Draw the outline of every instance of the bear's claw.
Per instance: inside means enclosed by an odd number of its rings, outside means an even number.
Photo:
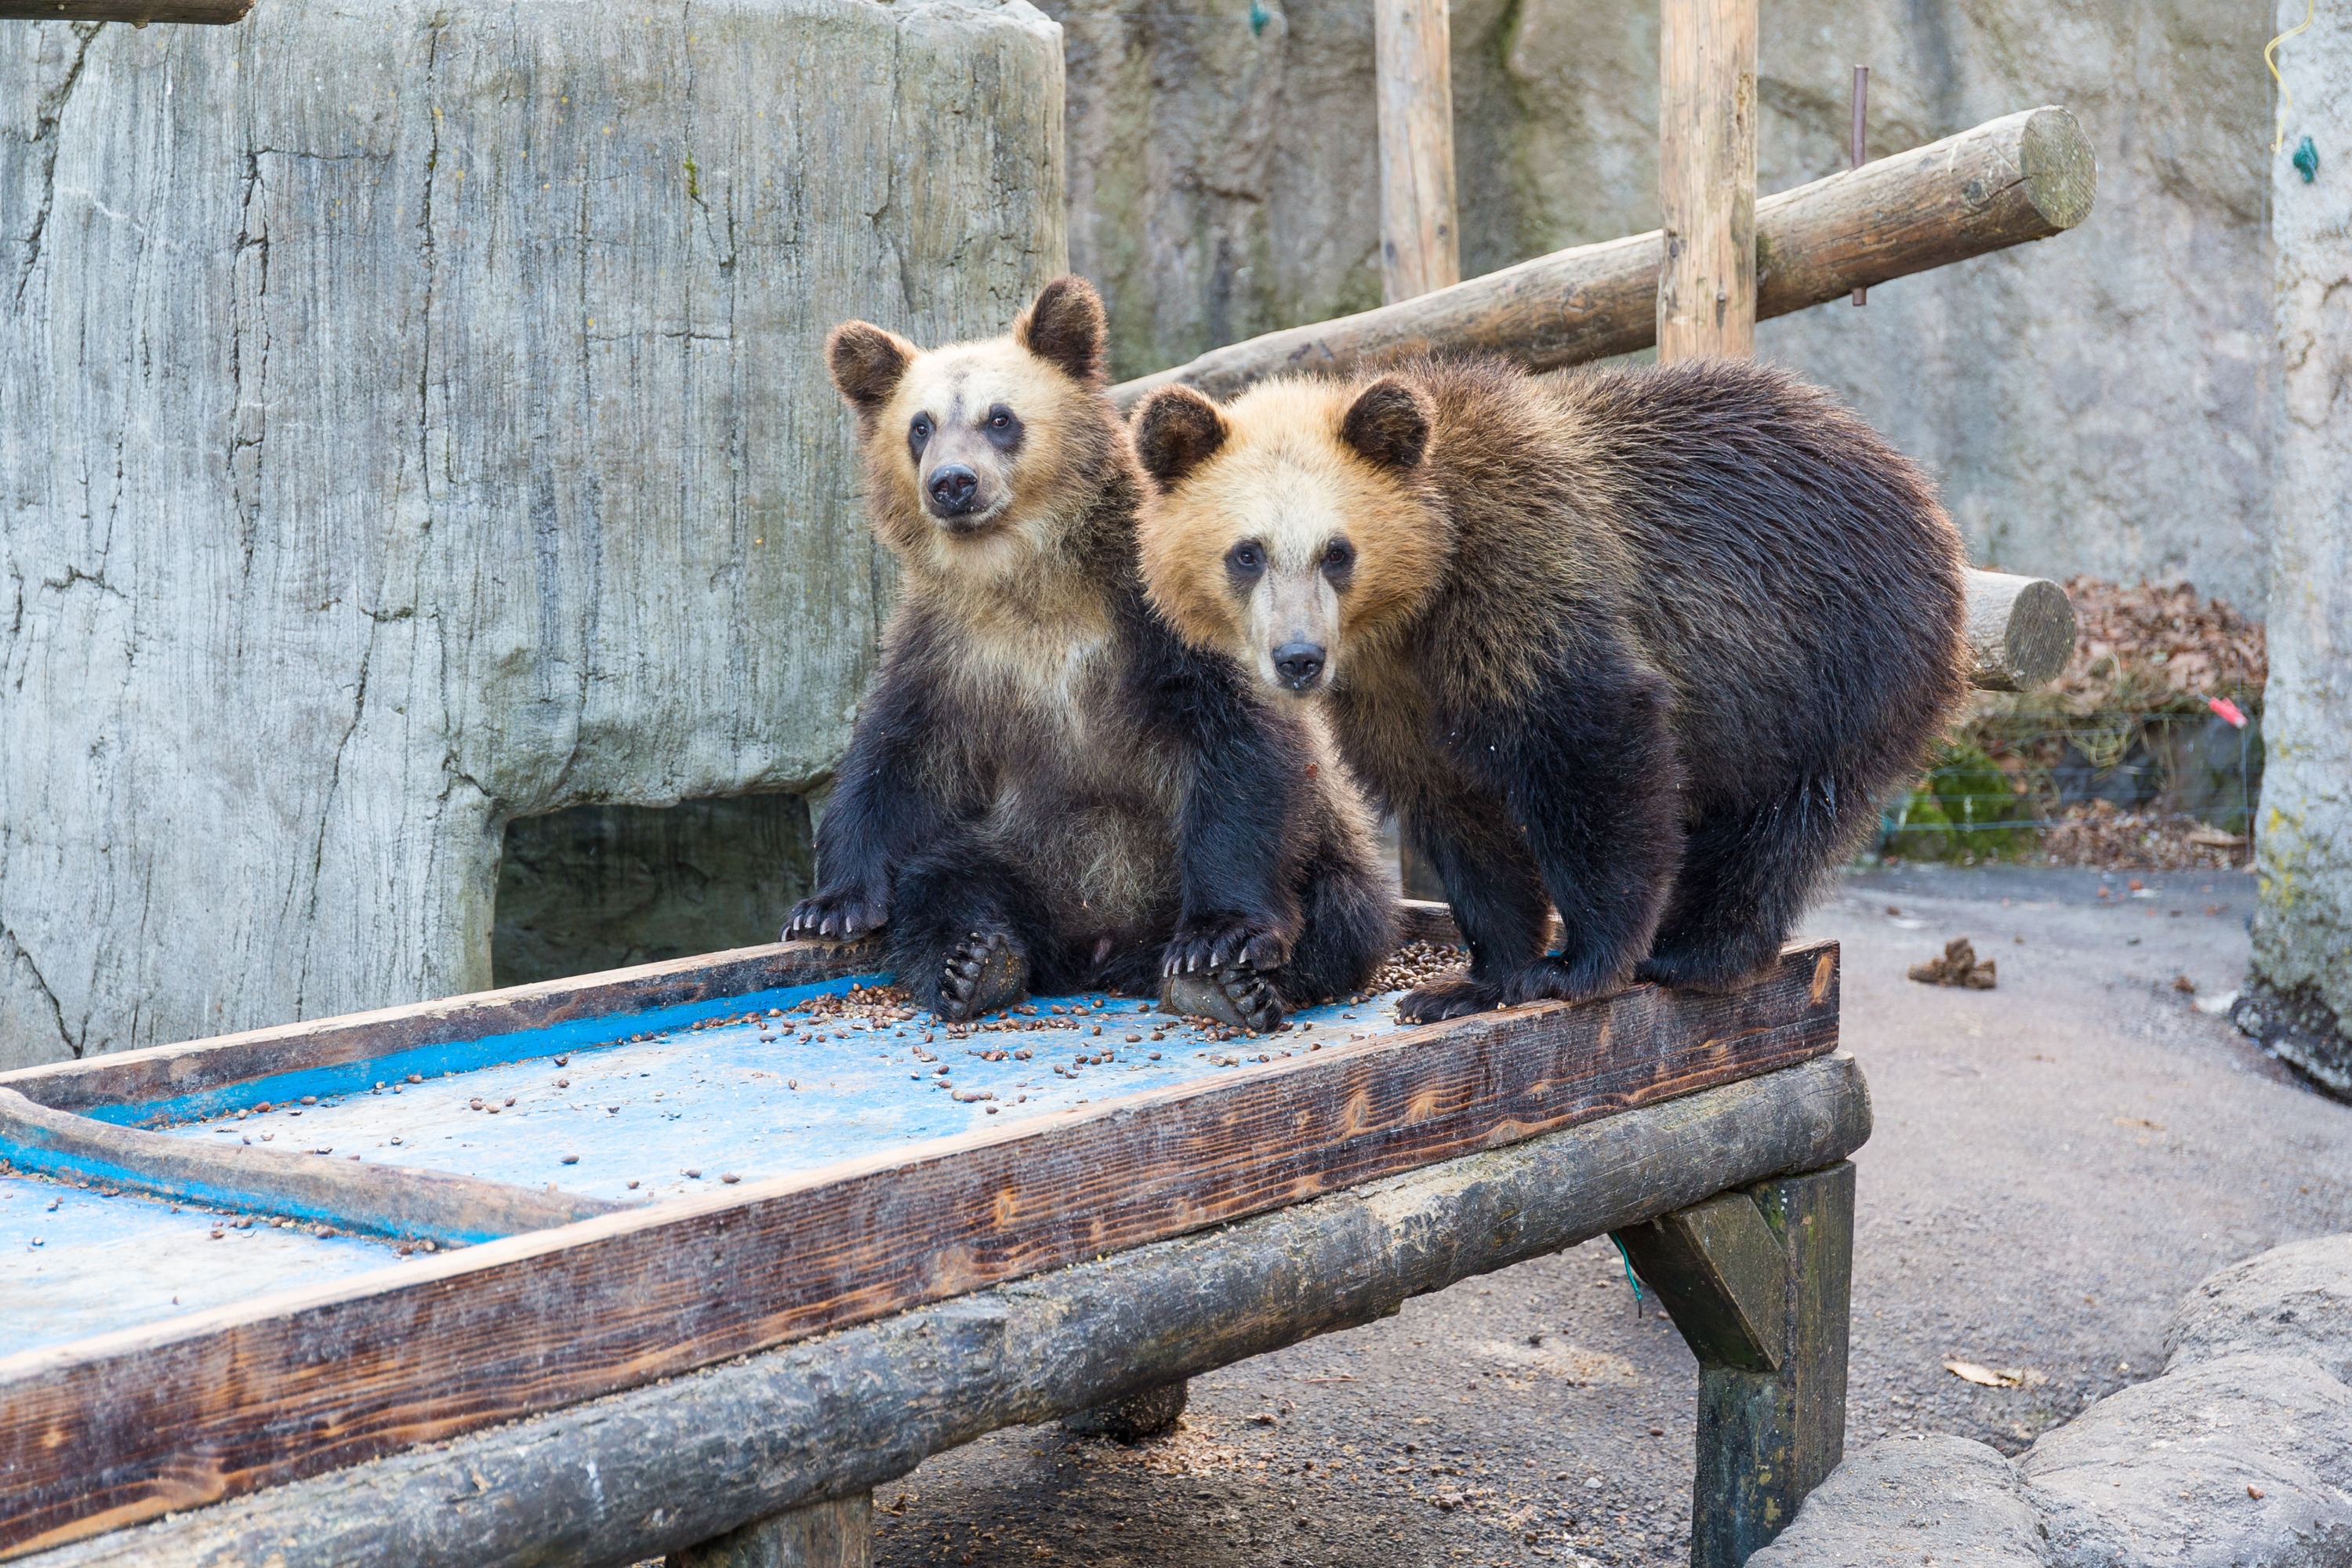
[[[1243,916],[1214,916],[1193,920],[1180,929],[1166,949],[1162,969],[1163,976],[1190,975],[1237,968],[1260,971],[1276,970],[1289,958],[1290,940],[1260,922]]]
[[[1025,957],[1008,935],[1000,931],[974,931],[950,952],[942,964],[938,985],[938,1016],[946,1021],[961,1023],[1015,1003],[1026,992],[1027,968]]]
[[[887,895],[854,885],[826,889],[800,901],[790,913],[779,938],[782,941],[818,940],[835,942],[857,941],[883,926],[887,921]]]

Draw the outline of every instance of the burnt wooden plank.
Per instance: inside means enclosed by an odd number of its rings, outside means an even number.
[[[72,1110],[173,1099],[299,1068],[365,1061],[406,1050],[702,1004],[872,971],[879,961],[878,946],[796,942],[761,946],[373,1011],[0,1073],[0,1086],[55,1110]]]
[[[0,1361],[0,1551],[55,1542],[571,1403],[803,1337],[1791,1065],[1833,1048],[1838,1020],[1835,944],[1805,943],[1741,991],[1719,996],[1636,988],[1589,1005],[1544,1004],[1448,1021],[991,1131],[525,1237],[404,1267],[395,1281],[324,1289]]]
[[[575,1194],[536,1190],[474,1177],[241,1145],[223,1146],[122,1128],[36,1104],[13,1090],[0,1088],[0,1149],[18,1169],[229,1208],[259,1210],[381,1235],[465,1245],[558,1226],[635,1206]]]
[[[1403,1300],[1684,1208],[1728,1187],[1834,1163],[1868,1140],[1868,1089],[1853,1058],[1840,1053],[1235,1223],[1082,1263],[551,1412],[55,1549],[25,1568],[336,1568],[375,1563],[408,1568],[622,1568],[813,1502],[852,1496],[906,1475],[926,1458],[1010,1425],[1034,1425],[1396,1313]]]

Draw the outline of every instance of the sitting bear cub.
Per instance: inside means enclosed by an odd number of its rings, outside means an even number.
[[[818,891],[793,910],[783,935],[851,941],[884,928],[896,973],[929,1009],[957,1021],[1012,1005],[1029,989],[1155,991],[1166,975],[1181,1005],[1262,1032],[1295,1005],[1360,987],[1392,947],[1393,905],[1376,867],[1366,811],[1332,753],[1320,717],[1276,706],[1223,656],[1187,648],[1146,605],[1133,537],[1142,481],[1105,388],[1102,307],[1081,279],[1049,284],[1006,337],[928,352],[864,321],[840,326],[828,342],[829,369],[856,416],[873,529],[901,566],[900,598],[883,638],[881,662],[817,837]]]
[[[1412,993],[1402,1011],[1422,1020],[1543,997],[1586,998],[1643,978],[1695,988],[1726,988],[1772,959],[1822,876],[1854,851],[1889,791],[1908,784],[1964,686],[1962,558],[1957,535],[1920,470],[1825,395],[1752,362],[1708,361],[1649,371],[1590,370],[1543,377],[1475,360],[1422,364],[1391,375],[1265,383],[1223,410],[1186,387],[1160,391],[1136,415],[1138,453],[1158,489],[1141,530],[1150,597],[1196,647],[1223,650],[1331,715],[1343,754],[1437,868],[1471,953],[1470,973]],[[1546,953],[1548,901],[1563,919],[1564,948]]]

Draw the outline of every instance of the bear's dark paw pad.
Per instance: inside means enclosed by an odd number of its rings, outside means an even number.
[[[1161,1009],[1182,1016],[1212,1017],[1221,1024],[1258,1035],[1273,1032],[1282,1022],[1287,1007],[1276,988],[1265,977],[1244,965],[1200,973],[1172,975],[1164,980],[1161,992]]]
[[[1265,971],[1278,969],[1289,957],[1291,939],[1262,921],[1243,916],[1209,916],[1185,922],[1170,942],[1163,959],[1162,976],[1198,975],[1234,968]]]
[[[1499,988],[1490,984],[1475,981],[1464,974],[1444,978],[1407,993],[1397,1004],[1397,1016],[1402,1021],[1412,1024],[1431,1023],[1487,1010],[1502,1005]]]
[[[791,911],[780,935],[782,941],[819,940],[833,942],[850,942],[863,939],[887,923],[887,894],[853,886],[824,889],[800,901]]]
[[[949,1022],[965,1022],[1015,1003],[1026,993],[1026,959],[1008,935],[1000,931],[973,932],[950,951],[942,964],[938,985],[938,1016]]]

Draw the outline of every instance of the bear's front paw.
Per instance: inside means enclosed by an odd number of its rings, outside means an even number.
[[[1027,974],[1025,957],[1009,935],[1000,931],[973,931],[947,953],[938,980],[936,1014],[949,1022],[965,1022],[1016,1003],[1025,994]]]
[[[782,941],[818,940],[846,942],[858,940],[883,927],[888,917],[888,897],[886,889],[853,884],[826,889],[799,902],[791,912],[782,932]]]
[[[1213,915],[1192,919],[1181,923],[1166,949],[1162,971],[1164,976],[1199,974],[1235,968],[1267,972],[1280,968],[1289,957],[1292,939],[1265,921],[1243,915]]]
[[[1280,1026],[1287,1007],[1276,987],[1265,976],[1244,964],[1201,973],[1171,975],[1163,983],[1161,1003],[1163,1009],[1183,1016],[1206,1016],[1255,1035],[1268,1034]]]
[[[1602,971],[1590,962],[1567,960],[1555,955],[1546,955],[1528,963],[1506,977],[1498,988],[1501,1005],[1509,1005],[1539,1000],[1585,1001],[1622,990],[1629,982],[1626,974]]]
[[[1430,1023],[1491,1009],[1502,1004],[1499,986],[1472,979],[1466,973],[1446,976],[1409,992],[1396,1005],[1399,1020],[1412,1024]]]

